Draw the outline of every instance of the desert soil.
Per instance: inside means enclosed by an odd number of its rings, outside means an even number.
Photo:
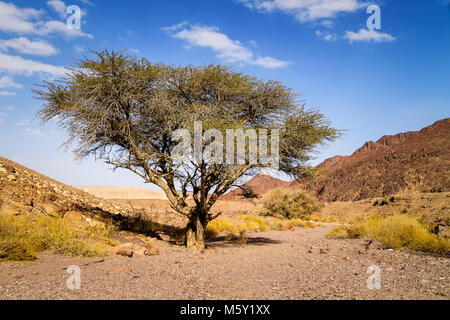
[[[449,258],[413,252],[382,250],[372,243],[369,247],[366,240],[336,239],[326,238],[326,234],[332,226],[281,232],[274,231],[250,234],[248,244],[231,243],[221,238],[209,243],[209,249],[201,253],[186,250],[182,247],[154,240],[162,254],[154,256],[125,257],[109,255],[103,258],[70,258],[44,253],[34,262],[0,264],[0,299],[449,299],[450,279]],[[71,265],[78,265],[81,269],[81,289],[69,290],[66,286],[67,275],[66,268]],[[369,290],[367,286],[367,267],[375,265],[381,269],[381,289]]]

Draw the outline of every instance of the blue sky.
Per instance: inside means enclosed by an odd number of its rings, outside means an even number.
[[[321,150],[313,164],[335,155],[349,155],[366,141],[375,140],[384,135],[420,129],[450,115],[450,0],[392,0],[376,1],[342,0],[233,0],[127,1],[71,0],[30,1],[0,1],[0,155],[18,162],[70,185],[112,185],[145,186],[137,177],[124,171],[113,172],[104,164],[88,159],[80,163],[73,160],[71,150],[57,149],[65,138],[65,133],[51,124],[42,125],[34,117],[42,102],[33,99],[31,88],[46,79],[56,79],[64,73],[64,67],[86,54],[86,49],[127,49],[133,54],[169,64],[202,64],[217,63],[232,66],[234,70],[254,75],[265,80],[279,80],[302,96],[308,107],[318,108],[329,118],[335,127],[348,130],[341,139]],[[82,10],[81,30],[71,30],[66,27],[66,7],[77,4]],[[380,7],[381,29],[369,30],[366,21],[372,15],[365,11],[371,3]]]

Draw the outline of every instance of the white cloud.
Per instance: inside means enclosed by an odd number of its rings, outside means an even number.
[[[21,120],[22,121],[16,123],[16,126],[25,126],[29,124],[30,122],[30,120],[28,119],[25,119]]]
[[[267,13],[278,11],[292,15],[301,22],[312,21],[319,19],[330,19],[341,13],[353,12],[367,5],[368,4],[358,0],[236,0],[239,2],[252,9]]]
[[[178,24],[172,26],[164,27],[161,29],[168,32],[172,32],[180,29],[184,26],[189,22],[185,21],[183,22],[182,22]]]
[[[44,136],[44,133],[40,130],[36,129],[26,128],[23,132],[24,135],[31,136]]]
[[[32,60],[22,58],[18,56],[13,56],[0,53],[0,72],[6,72],[10,74],[21,74],[29,76],[35,73],[42,73],[49,74],[56,77],[59,76],[64,76],[67,71],[67,69],[63,67],[46,64]]]
[[[16,94],[15,92],[5,91],[0,91],[0,96],[15,96]]]
[[[129,51],[135,55],[139,55],[140,54],[140,50],[139,49],[129,48],[128,47],[128,51]]]
[[[5,120],[1,118],[0,119],[0,123],[4,122]]]
[[[14,82],[14,80],[9,76],[2,76],[4,77],[0,77],[0,88],[17,88],[19,89],[23,87],[21,84]]]
[[[316,30],[315,34],[322,39],[326,41],[334,41],[338,39],[338,36],[334,33],[326,32],[322,32],[318,30]]]
[[[345,35],[344,34],[344,38],[348,39],[351,43],[355,41],[370,42],[391,42],[396,40],[396,38],[389,34],[376,31],[376,30],[361,29],[357,32],[347,31]]]
[[[37,10],[29,8],[21,9],[17,8],[14,4],[0,1],[0,30],[4,31],[20,33],[32,33],[35,29],[34,23],[28,20],[39,18],[43,14],[43,10]]]
[[[49,0],[48,2],[47,0],[47,5],[57,12],[62,19],[66,18],[66,9],[67,9],[66,5],[63,1],[57,0]]]
[[[87,0],[79,0],[84,4],[92,5],[93,6],[94,5],[91,1]]]
[[[175,33],[170,33],[175,38],[185,40],[189,46],[197,46],[210,48],[217,53],[217,57],[231,63],[238,62],[261,66],[268,68],[279,68],[287,66],[288,62],[279,60],[271,57],[255,57],[252,51],[243,46],[239,41],[230,39],[226,34],[221,33],[217,27],[203,26],[194,25],[196,26],[190,26],[190,29],[184,29]],[[165,30],[177,30],[179,27],[175,29],[171,27],[166,27]]]
[[[35,33],[39,35],[47,35],[56,33],[70,37],[86,37],[92,39],[93,36],[85,33],[80,30],[74,29],[69,29],[65,23],[60,21],[53,20],[45,22],[39,22]]]
[[[21,53],[28,54],[49,56],[58,53],[58,50],[49,43],[45,41],[37,40],[36,41],[30,40],[24,37],[18,37],[20,38],[15,38],[7,40],[0,39],[0,49],[5,51],[9,48],[13,49]]]
[[[0,31],[22,34],[33,34],[43,36],[53,34],[59,34],[70,37],[82,37],[93,38],[93,36],[85,33],[80,30],[73,29],[69,29],[64,22],[55,20],[49,20],[47,21],[39,20],[45,11],[43,10],[38,10],[30,8],[19,8],[13,4],[0,1]]]

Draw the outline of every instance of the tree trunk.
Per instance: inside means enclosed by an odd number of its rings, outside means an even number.
[[[198,214],[188,223],[186,233],[186,248],[198,249],[202,250],[206,248],[205,241],[205,235],[206,219],[202,219]]]

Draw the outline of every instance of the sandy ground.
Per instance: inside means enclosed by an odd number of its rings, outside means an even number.
[[[234,244],[221,239],[209,243],[209,249],[203,252],[194,252],[158,240],[161,255],[136,257],[108,256],[104,258],[69,258],[43,253],[37,261],[24,263],[4,263],[0,265],[0,299],[449,299],[450,279],[449,257],[410,252],[395,252],[379,249],[374,245],[366,246],[366,240],[330,239],[325,237],[331,226],[292,231],[249,234],[249,244]],[[77,290],[67,290],[66,281],[69,276],[65,269],[72,264],[81,267],[81,288]],[[367,286],[367,267],[377,265],[381,271],[381,288],[370,290]]]
[[[97,186],[79,186],[75,188],[91,194],[97,197],[105,199],[149,199],[168,200],[164,192],[165,191],[147,188],[143,188],[123,187],[119,186],[115,187],[107,186],[109,187]]]

